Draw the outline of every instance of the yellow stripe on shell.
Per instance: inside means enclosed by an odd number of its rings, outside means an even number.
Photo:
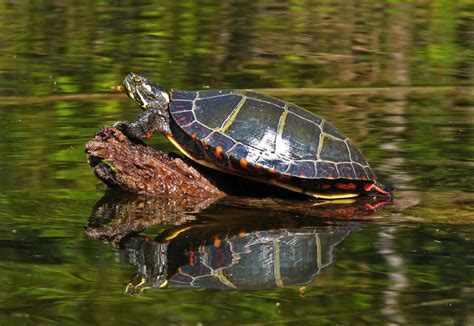
[[[232,112],[229,117],[225,120],[223,124],[219,130],[220,132],[225,133],[227,130],[234,122],[240,111],[244,105],[247,100],[247,96],[243,96],[239,103],[237,105]]]
[[[288,104],[285,104],[285,109],[280,118],[278,128],[278,133],[277,133],[279,138],[282,138],[283,134],[284,128],[289,111],[288,112],[288,108],[287,110]]]
[[[316,237],[317,253],[317,262],[318,268],[320,271],[323,266],[322,251],[322,242],[320,237],[318,233],[316,233]]]
[[[158,287],[160,288],[164,288],[168,285],[169,281],[167,280],[166,280]]]
[[[164,239],[166,240],[164,241],[169,241],[175,238],[182,233],[192,228],[193,227],[186,227],[181,229],[180,229],[172,233]]]
[[[224,274],[224,270],[223,269],[219,269],[215,275],[216,275],[221,282],[234,289],[238,289],[238,287]]]
[[[280,246],[280,241],[276,240],[273,244],[274,252],[274,266],[273,264],[275,282],[278,287],[283,287],[284,283],[281,274],[281,267]]]

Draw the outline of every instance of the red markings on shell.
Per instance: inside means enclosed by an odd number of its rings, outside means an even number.
[[[216,248],[220,248],[222,244],[222,243],[221,239],[217,236],[214,236],[214,241],[213,246]]]
[[[352,183],[338,183],[337,185],[336,183],[336,188],[340,189],[349,190],[354,190],[358,187],[354,184]]]
[[[215,151],[214,154],[216,158],[221,160],[222,158],[223,147],[221,146],[217,146]]]

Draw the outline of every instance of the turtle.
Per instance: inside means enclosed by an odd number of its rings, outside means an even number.
[[[352,232],[360,230],[364,226],[363,222],[339,223],[326,223],[313,219],[300,219],[288,216],[284,218],[259,216],[258,222],[233,220],[227,223],[220,221],[194,221],[165,230],[153,239],[143,235],[134,235],[124,238],[118,245],[120,261],[136,265],[139,271],[126,286],[125,293],[133,295],[139,294],[148,288],[210,288],[224,290],[259,290],[300,285],[311,283],[321,272],[334,263],[336,247]]]
[[[321,199],[342,199],[365,195],[392,197],[392,190],[378,182],[373,171],[359,150],[349,138],[323,118],[299,106],[279,99],[254,92],[230,89],[200,90],[191,91],[177,90],[167,90],[155,82],[143,76],[132,72],[125,77],[123,84],[126,94],[139,105],[144,112],[133,122],[119,121],[113,125],[130,138],[142,141],[159,131],[186,157],[204,166],[227,173],[265,183]]]

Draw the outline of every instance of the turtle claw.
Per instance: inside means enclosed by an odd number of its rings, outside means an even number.
[[[117,129],[123,133],[127,138],[131,139],[135,139],[138,138],[134,136],[129,123],[125,121],[116,121],[112,126],[112,127]]]
[[[121,131],[126,137],[135,142],[137,142],[143,144],[143,140],[148,136],[142,132],[140,127],[138,128],[134,127],[133,123],[131,123],[124,121],[118,121],[113,124],[113,128],[115,128]]]
[[[125,121],[117,121],[111,126],[114,128],[118,129],[124,133],[126,133],[127,130],[129,130],[129,123]]]

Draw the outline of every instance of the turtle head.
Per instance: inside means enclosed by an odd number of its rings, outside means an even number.
[[[134,73],[130,73],[125,77],[123,84],[126,92],[128,96],[138,104],[143,110],[154,109],[160,109],[168,106],[170,101],[170,97],[167,91],[156,83],[144,77]]]

